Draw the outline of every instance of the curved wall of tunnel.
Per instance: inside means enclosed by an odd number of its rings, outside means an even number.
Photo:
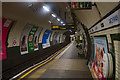
[[[7,59],[4,59],[3,62],[3,70],[6,77],[7,74],[17,74],[13,72],[8,71],[11,69],[13,69],[11,70],[15,69],[17,72],[17,73],[21,71],[25,68],[30,66],[37,62],[41,61],[60,49],[62,48],[70,42],[70,35],[72,35],[70,31],[52,31],[51,28],[51,24],[48,23],[48,20],[51,19],[51,14],[48,13],[43,11],[37,6],[42,7],[42,5],[40,5],[37,3],[33,4],[33,7],[27,3],[19,3],[21,4],[15,3],[9,3],[5,2],[7,3],[3,3],[3,19],[9,19],[8,21],[9,23],[11,19],[13,22],[12,26],[8,32],[7,39],[6,47]],[[106,18],[110,18],[113,13],[118,9],[119,9],[119,5],[116,1],[116,3],[104,3],[96,2],[92,8],[91,10],[73,10],[70,12],[72,12],[76,15],[72,18],[77,17],[76,24],[77,30],[77,34],[79,34],[75,36],[82,36],[83,40],[84,38],[83,45],[83,51],[88,61],[94,61],[94,38],[97,36],[101,37],[105,36],[109,44],[112,44],[112,47],[116,49],[113,50],[113,55],[114,62],[118,62],[117,63],[120,61],[116,61],[114,60],[119,58],[115,57],[115,55],[117,55],[119,50],[115,47],[119,47],[116,45],[119,44],[119,31],[120,27],[119,24],[114,26],[113,28],[113,26],[110,28],[98,31],[95,31],[98,29],[94,27],[97,25],[101,27],[99,24],[105,19],[106,21]],[[32,32],[33,27],[39,28],[41,29],[39,33],[38,31],[39,38],[38,40],[39,50],[31,52],[29,52],[29,51],[23,54],[21,54],[21,47],[20,49],[21,43],[21,37],[24,32],[28,35]],[[43,38],[46,33],[51,35],[47,36],[50,37],[48,41],[49,43],[44,45],[45,46],[43,50]],[[114,66],[114,76],[118,77],[118,71],[117,73],[118,68]],[[56,3],[55,7],[56,9],[59,7],[62,9],[63,6],[57,5],[62,3]],[[33,26],[29,29],[30,30],[24,31],[27,25]],[[26,41],[29,39],[34,39],[29,36],[26,37],[28,37]],[[56,24],[56,22],[53,17],[52,19],[54,23],[55,22]],[[118,8],[117,9],[114,7],[118,6]],[[117,66],[119,65],[115,64],[113,64]],[[71,18],[70,19],[68,18],[67,20],[70,20]],[[63,36],[61,39],[60,36]],[[48,51],[49,53],[48,55],[47,53]],[[64,12],[63,15],[61,16],[64,16]],[[92,32],[90,31],[95,30]],[[36,30],[34,33],[37,32]],[[68,8],[68,11],[71,11],[69,10]],[[106,26],[105,26],[103,27],[108,27]],[[13,68],[11,67],[16,67],[14,68]],[[11,75],[7,76],[9,77]],[[115,71],[116,68],[116,73]],[[40,36],[39,34],[40,32]],[[116,37],[117,35],[117,39]],[[64,41],[65,39],[65,43]]]
[[[28,8],[25,4],[28,4],[24,2],[24,7],[22,3],[2,3],[3,12],[3,16],[2,20],[4,21],[3,24],[4,27],[8,22],[9,27],[8,32],[6,36],[6,56],[2,61],[3,65],[2,65],[3,67],[2,72],[3,70],[3,75],[9,77],[7,78],[11,77],[11,75],[15,75],[17,73],[34,64],[45,59],[49,56],[51,55],[68,44],[70,41],[64,38],[68,38],[69,35],[64,34],[65,31],[52,31],[51,28],[51,24],[45,19],[49,17],[49,15],[48,13],[45,13],[40,16],[33,10],[35,9]],[[35,50],[35,46],[33,45],[32,46],[31,48],[34,48],[30,51],[28,50],[30,46],[30,44],[33,44],[35,43],[34,40],[37,35],[37,41],[36,46],[37,44],[37,50]],[[23,44],[24,42],[26,46],[27,47],[21,45],[25,45]],[[10,74],[12,74],[8,76],[6,75]],[[44,16],[48,15],[47,17]],[[27,37],[26,38],[26,39],[23,38]],[[31,41],[31,42],[29,41],[30,39]],[[32,36],[30,35],[33,34]],[[45,41],[46,39],[46,43]],[[24,47],[24,49],[22,48]],[[48,34],[50,35],[47,35]]]
[[[93,70],[93,68],[96,72],[98,70],[94,69],[94,66],[92,65],[95,65],[96,57],[97,43],[101,43],[102,43],[102,39],[103,40],[107,42],[103,44],[107,46],[106,49],[106,54],[110,54],[112,56],[112,60],[107,62],[109,62],[109,64],[112,64],[113,67],[110,69],[110,65],[107,66],[110,70],[108,70],[109,77],[108,75],[106,76],[112,79],[115,79],[120,78],[119,74],[118,67],[115,66],[119,66],[119,60],[118,61],[119,55],[118,56],[119,51],[118,48],[120,47],[118,46],[120,42],[118,34],[119,36],[120,32],[120,22],[119,24],[120,18],[120,14],[119,16],[120,8],[120,4],[117,2],[111,3],[113,2],[105,2],[107,3],[100,2],[96,2],[97,7],[93,6],[92,10],[88,10],[84,11],[85,10],[74,11],[74,13],[77,17],[79,22],[77,24],[77,31],[78,35],[76,36],[81,36],[82,33],[86,38],[86,41],[84,42],[88,43],[86,45],[87,52],[86,53],[88,56],[88,65],[93,75],[94,75],[98,74],[91,70]],[[94,77],[96,78],[100,77],[98,76]],[[82,14],[77,14],[80,12]],[[86,32],[85,30],[86,28],[87,30]],[[83,23],[84,25],[84,26],[82,25]],[[104,63],[103,66],[105,65]],[[84,31],[83,30],[84,27]],[[116,64],[117,62],[118,64]],[[98,39],[98,42],[97,41]],[[103,50],[104,52],[104,49]],[[103,54],[102,55],[103,57]]]

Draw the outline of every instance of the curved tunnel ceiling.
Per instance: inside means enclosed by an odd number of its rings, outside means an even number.
[[[120,3],[118,2],[96,2],[96,6],[92,6],[92,10],[72,10],[73,13],[77,16],[78,20],[82,23],[88,28],[89,28],[97,22],[108,13],[113,9]]]
[[[3,18],[4,16],[15,20],[17,20],[19,17],[19,20],[23,20],[23,19],[27,21],[25,22],[32,23],[34,25],[42,25],[40,26],[46,29],[51,29],[51,25],[48,21],[50,20],[53,24],[58,25],[59,25],[59,22],[51,16],[51,13],[47,12],[44,11],[42,7],[45,4],[55,13],[65,21],[65,11],[66,13],[66,23],[71,24],[73,24],[73,20],[71,15],[71,11],[69,5],[69,3],[65,2],[51,2],[47,3],[39,2],[34,2],[32,6],[33,7],[28,7],[32,3],[24,2],[15,2],[11,3],[3,2],[2,4],[3,9],[2,13],[3,11]],[[119,4],[118,2],[96,2],[97,7],[95,6],[92,7],[92,10],[72,10],[72,11],[77,17],[80,22],[81,22],[89,28],[93,25],[109,12]],[[68,30],[60,31],[60,30],[56,32],[61,32],[63,33]]]
[[[20,21],[24,20],[29,24],[36,25],[44,28],[45,29],[51,29],[51,25],[48,21],[50,20],[53,24],[57,25],[61,25],[60,24],[55,18],[51,16],[51,12],[55,13],[53,12],[56,12],[51,10],[53,9],[49,9],[52,11],[50,12],[48,12],[43,9],[43,5],[46,5],[51,8],[50,5],[49,5],[46,3],[40,2],[36,2],[32,3],[32,6],[31,3],[27,2],[11,2],[13,3],[7,2],[3,2],[2,5],[2,9],[3,7],[2,14],[4,18],[4,16],[11,19],[12,19],[16,21],[18,20]],[[65,2],[63,3],[50,3],[54,5],[52,6],[55,7],[54,10],[59,11],[60,9],[61,13],[60,12],[61,16],[63,19],[63,21],[65,16],[64,13],[67,9],[66,8],[67,4]],[[67,17],[67,23],[71,23],[73,22],[71,18],[71,20],[68,18],[72,16],[69,14],[70,15],[65,17]],[[57,29],[57,33],[58,32],[64,33],[66,30],[61,30],[63,31],[59,30],[59,31]],[[68,15],[68,12],[67,13]]]

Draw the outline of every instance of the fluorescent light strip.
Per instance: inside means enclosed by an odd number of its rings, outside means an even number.
[[[63,23],[62,21],[61,24]]]
[[[47,21],[50,23],[51,25],[51,21]]]
[[[65,25],[64,23],[63,25]]]
[[[42,7],[47,11],[51,11],[45,6]]]
[[[56,15],[54,14],[51,15],[54,17],[56,17]]]
[[[59,17],[58,19],[57,17],[57,21],[60,21]]]

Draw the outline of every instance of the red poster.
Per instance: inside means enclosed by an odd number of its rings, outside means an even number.
[[[103,73],[97,68],[96,62],[94,62],[93,67],[93,73],[96,79],[97,78],[102,80],[106,80],[104,77]]]
[[[6,19],[4,18],[2,19],[2,31],[1,32],[2,32],[2,35],[0,35],[0,39],[2,43],[1,43],[0,60],[7,59],[7,56],[6,56],[6,45],[7,43],[6,43],[6,38],[7,38],[8,32],[12,24],[12,20]],[[3,36],[1,37],[1,36]],[[2,39],[1,39],[2,38]]]

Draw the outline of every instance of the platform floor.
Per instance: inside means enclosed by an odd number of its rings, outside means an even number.
[[[52,61],[47,64],[39,69],[38,69],[30,75],[29,74],[28,79],[33,78],[37,80],[40,78],[92,78],[91,75],[91,74],[87,65],[86,66],[87,61],[82,55],[78,56],[78,49],[76,47],[76,42],[72,42],[67,48]]]

